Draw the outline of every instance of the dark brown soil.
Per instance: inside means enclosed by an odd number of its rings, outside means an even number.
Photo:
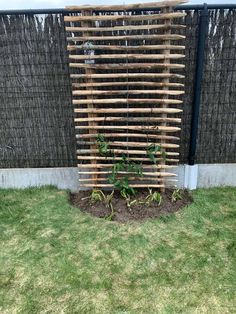
[[[160,205],[156,202],[152,202],[149,204],[140,204],[139,201],[144,201],[148,194],[148,190],[138,190],[134,198],[133,196],[131,200],[138,200],[131,208],[127,208],[127,204],[125,199],[121,197],[118,191],[114,193],[112,200],[112,204],[114,212],[113,215],[110,207],[105,205],[105,203],[100,201],[92,202],[90,197],[91,195],[91,191],[81,191],[77,193],[70,194],[70,200],[73,206],[80,208],[84,212],[86,212],[94,216],[120,222],[127,222],[135,220],[143,220],[148,218],[152,218],[164,216],[168,214],[176,212],[188,204],[192,203],[192,198],[187,190],[181,190],[181,199],[174,202],[172,199],[173,190],[167,190],[166,193],[162,194],[162,200]],[[107,194],[111,192],[103,192]]]

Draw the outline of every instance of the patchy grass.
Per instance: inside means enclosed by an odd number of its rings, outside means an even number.
[[[236,256],[235,230],[236,214],[236,189],[230,188],[199,190],[193,193],[194,203],[177,213],[158,219],[126,225],[109,222],[88,216],[69,205],[67,193],[50,187],[21,190],[0,190],[0,313],[93,313],[129,314],[146,313],[235,313]]]

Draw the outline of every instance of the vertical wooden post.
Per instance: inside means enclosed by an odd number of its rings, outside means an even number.
[[[167,13],[172,11],[170,7],[165,7],[167,8],[163,8],[161,12],[163,13]],[[171,28],[167,28],[164,33],[167,35],[171,34]],[[170,54],[170,50],[168,49],[163,50],[163,52],[164,55],[168,55]],[[169,67],[165,67],[167,68],[163,69],[163,73],[170,73],[170,69]],[[168,78],[163,78],[162,82],[165,84],[165,83],[169,83],[170,79]],[[167,63],[168,64],[170,63],[170,59],[169,58],[165,58],[163,61],[163,63]],[[170,40],[167,40],[163,41],[164,46],[165,45],[170,45]],[[167,25],[171,25],[171,21],[170,20],[166,20],[163,22]],[[170,88],[167,86],[163,86],[163,90],[167,90]],[[161,139],[161,144],[165,144],[165,139]],[[163,187],[162,189],[161,187],[161,192],[165,193],[165,187]],[[163,119],[164,118],[167,118],[167,114],[162,114]],[[161,162],[162,165],[165,165],[165,161],[164,158]],[[164,99],[168,99],[168,95],[164,95],[163,98]],[[163,108],[167,108],[168,106],[169,105],[163,104]],[[167,126],[165,125],[168,123],[164,122],[162,124],[163,126]],[[165,136],[167,134],[164,132],[161,134]],[[165,169],[162,169],[161,172],[165,172]]]
[[[82,21],[81,23],[81,27],[90,27],[92,26],[92,22],[90,21]],[[91,109],[95,108],[92,100],[93,99],[93,95],[89,95],[88,94],[87,99],[91,99],[91,103],[88,104],[88,108]],[[90,68],[85,68],[85,74],[89,75],[88,76],[95,73],[95,70]],[[92,11],[88,10],[90,11],[81,11],[82,15],[90,16],[92,15]],[[95,169],[92,170],[97,171],[98,171],[96,165],[98,160],[94,159],[90,161],[94,166]],[[96,185],[98,176],[97,174],[93,174],[92,177],[94,181],[95,186]],[[90,77],[89,77],[85,79],[85,83],[93,83],[93,79]],[[98,124],[97,123],[93,121],[89,121],[88,124],[90,126],[95,126]],[[88,118],[93,118],[97,115],[94,113],[88,113]],[[95,128],[93,129],[89,129],[89,133],[93,133],[92,134],[96,133],[96,129]],[[85,36],[85,37],[90,35],[91,32],[87,32],[89,31],[81,33]],[[90,147],[93,150],[97,148],[96,145],[97,144],[91,144]],[[92,91],[94,87],[90,86],[85,88],[89,90],[90,91]],[[91,153],[91,155],[96,156],[96,153]]]

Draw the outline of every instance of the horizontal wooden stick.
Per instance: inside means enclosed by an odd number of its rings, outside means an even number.
[[[131,183],[130,181],[135,181],[136,184],[138,180],[139,181],[146,181],[150,182],[151,181],[155,181],[157,183],[162,182],[166,182],[168,179],[168,182],[178,182],[178,180],[167,177],[162,178],[158,177],[147,177],[149,178],[141,177],[129,177],[129,181]],[[97,178],[82,178],[84,179],[79,178],[78,181],[81,182],[91,182],[95,181],[106,182],[108,181],[108,178],[106,177],[101,177]],[[118,178],[122,178],[122,176],[118,176]]]
[[[103,104],[101,105],[110,104],[119,104],[117,103],[124,104],[141,104],[139,103],[148,104],[182,104],[183,102],[182,100],[172,99],[142,99],[122,98],[114,98],[110,99],[104,98],[106,99],[103,98],[99,99],[73,99],[72,102],[74,104]]]
[[[180,118],[176,118],[158,117],[122,117],[114,117],[108,116],[110,117],[103,117],[85,118],[74,118],[74,121],[77,122],[89,122],[93,121],[97,122],[102,121],[102,122],[109,121],[119,121],[138,122],[163,122],[176,123],[180,123],[181,121],[181,119]]]
[[[147,69],[165,68],[174,69],[182,69],[186,66],[182,64],[166,63],[136,63],[122,64],[124,63],[116,64],[96,64],[76,63],[69,63],[69,66],[72,68],[98,69],[109,70],[119,69],[120,70],[135,69],[133,68],[140,69],[144,68]]]
[[[158,143],[148,142],[144,143],[140,142],[125,142],[117,141],[108,142],[108,143],[110,147],[116,146],[114,147],[142,147],[147,148],[151,145],[153,144],[156,145],[161,145],[162,148],[179,148],[179,146],[178,144],[166,143],[161,143],[163,144]],[[77,141],[77,144],[82,145],[97,145],[97,142],[93,142],[87,141],[85,142],[81,141]]]
[[[69,59],[76,60],[84,60],[91,59],[89,60],[100,59],[123,59],[121,58],[128,59],[134,59],[138,60],[143,59],[152,59],[156,60],[171,59],[180,59],[185,57],[185,55],[183,54],[158,54],[127,54],[123,53],[125,54],[111,54],[93,55],[89,55],[91,54],[85,55],[69,55]]]
[[[122,157],[112,157],[92,156],[77,156],[77,159],[80,160],[106,160],[106,161],[110,160],[114,161],[115,160],[122,160]],[[150,160],[149,158],[141,157],[130,157],[126,159],[132,161],[145,161],[150,162]],[[172,162],[178,163],[180,159],[166,158],[166,162]],[[157,162],[163,160],[163,158],[156,158]]]
[[[148,25],[131,25],[119,26],[103,27],[97,26],[99,27],[72,27],[74,26],[65,27],[66,31],[69,32],[106,32],[123,31],[142,30],[164,29],[183,29],[187,27],[185,25],[175,24],[170,25],[164,24],[150,24]]]
[[[103,21],[107,20],[112,21],[117,21],[121,20],[122,21],[124,20],[132,22],[133,21],[155,20],[169,20],[177,18],[185,17],[187,13],[174,12],[172,13],[166,13],[139,15],[118,14],[110,15],[90,15],[88,16],[84,15],[74,16],[65,16],[64,19],[65,22],[70,22],[91,21]]]
[[[77,164],[78,169],[79,168],[86,169],[96,169],[111,168],[115,165],[113,164]],[[151,164],[149,165],[142,165],[142,169],[149,169],[153,170],[160,169],[170,169],[175,168],[178,166],[169,165],[165,165]]]
[[[168,1],[150,2],[134,4],[118,5],[89,5],[71,6],[67,6],[66,5],[65,10],[72,11],[91,11],[95,10],[100,11],[124,11],[141,9],[156,8],[156,9],[166,7],[172,7],[177,5],[182,4],[187,2],[187,0],[170,0]]]
[[[170,95],[180,95],[184,94],[184,91],[176,90],[74,90],[73,92],[72,90],[72,95],[110,95],[129,94],[133,94],[137,95],[142,94],[151,94]]]
[[[169,34],[171,35],[159,34],[156,34],[152,35],[132,35],[112,36],[79,36],[67,37],[67,41],[77,42],[98,41],[109,41],[120,40],[118,41],[125,40],[173,40],[182,40],[186,38],[185,36],[181,35]]]
[[[105,113],[151,113],[149,114],[156,113],[180,113],[184,110],[180,109],[172,108],[104,108],[100,109],[94,108],[87,108],[85,109],[77,108],[73,110],[76,113],[98,113],[96,114]]]
[[[112,149],[112,152],[115,154],[128,154],[141,155],[145,155],[148,153],[144,150],[137,150],[119,149]],[[77,154],[84,154],[99,153],[99,149],[78,149],[77,152]],[[169,156],[179,156],[179,153],[177,152],[168,152],[168,151],[164,153],[166,154],[164,155]],[[161,152],[157,152],[153,155],[161,155]]]
[[[125,79],[132,78],[140,78],[138,77],[150,79],[155,78],[177,78],[182,79],[186,77],[184,76],[179,74],[171,73],[114,73],[112,74],[70,74],[70,77],[73,78],[79,79],[84,78],[92,79],[93,78],[118,78],[127,78]],[[116,82],[114,82],[114,85],[116,85]]]
[[[177,142],[180,138],[175,136],[165,135],[151,134],[133,133],[102,133],[104,137],[115,137],[121,138],[123,137],[128,138],[126,137],[133,138],[139,138],[154,139],[177,140]],[[76,138],[78,139],[89,138],[97,138],[98,134],[100,134],[101,133],[96,133],[90,134],[92,133],[89,133],[85,134],[76,134]]]
[[[143,172],[142,175],[145,176],[150,176],[171,177],[176,177],[177,175],[173,173],[165,172]],[[111,171],[79,171],[78,173],[82,175],[87,175],[100,174],[98,175],[105,174],[110,174],[113,172]],[[123,174],[133,174],[133,172],[119,171],[116,173]]]
[[[162,188],[166,186],[162,184],[157,185],[159,184],[131,184],[128,186],[135,188]],[[85,187],[101,188],[114,187],[114,185],[110,184],[82,184],[81,182],[80,186]]]
[[[97,45],[93,44],[90,46],[86,46],[86,44],[82,45],[69,45],[67,46],[67,50],[72,51],[79,49],[86,50],[123,50],[121,51],[128,50],[167,50],[165,49],[174,50],[184,50],[186,46],[180,45],[133,45]]]
[[[145,87],[143,86],[162,87],[184,87],[184,84],[180,83],[172,83],[154,82],[141,81],[135,82],[128,82],[122,81],[124,82],[102,82],[84,83],[72,83],[72,86],[76,88],[85,87],[93,87],[116,86],[138,86]]]
[[[168,132],[177,132],[181,130],[182,129],[178,127],[162,126],[141,126],[133,125],[135,126],[126,125],[120,126],[122,125],[116,126],[118,125],[112,126],[100,125],[90,126],[92,125],[84,126],[80,126],[75,126],[75,129],[86,130],[129,130],[149,131]]]

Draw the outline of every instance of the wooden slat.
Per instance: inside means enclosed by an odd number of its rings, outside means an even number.
[[[99,27],[87,27],[89,28],[83,27],[77,27],[69,26],[64,28],[68,32],[74,32],[72,33],[81,32],[105,32],[124,31],[130,31],[134,30],[137,31],[142,30],[167,29],[165,28],[172,29],[185,29],[186,27],[185,25],[177,24],[172,24],[168,26],[164,24],[151,24],[147,25],[133,25],[119,26],[103,27],[97,26]]]
[[[142,147],[146,148],[150,146],[151,144],[160,145],[160,143],[149,142],[143,143],[138,142],[134,142],[126,141],[128,142],[116,141],[111,141],[113,142],[108,142],[109,146],[112,147]],[[179,148],[179,145],[177,144],[164,143],[160,146],[165,149],[166,148]],[[81,141],[77,141],[77,144],[82,145],[91,145],[92,142],[95,145],[97,145],[97,142],[85,141],[86,142]]]
[[[169,123],[181,123],[181,119],[179,118],[175,118],[151,117],[122,117],[114,117],[108,116],[110,117],[103,117],[85,118],[74,118],[74,121],[75,123],[80,122],[97,121],[96,122],[114,121],[118,121],[139,122],[161,122],[165,121]]]
[[[115,74],[90,74],[92,75],[84,74],[71,74],[70,77],[73,78],[77,79],[86,78],[116,78],[127,78],[125,79],[132,78],[145,78],[149,79],[158,78],[176,78],[183,79],[185,76],[179,74],[171,73],[172,74],[166,73],[117,73]],[[114,86],[116,83],[117,82],[114,82]]]
[[[177,132],[181,130],[179,127],[161,126],[138,126],[136,125],[132,126],[128,125],[118,126],[117,125],[113,126],[100,125],[88,126],[83,126],[79,125],[81,126],[75,126],[75,129],[85,130],[89,130],[93,129],[98,130],[126,130],[124,129],[130,130],[149,131],[154,131],[163,132],[161,131],[168,132]]]
[[[112,149],[112,152],[115,154],[128,154],[141,155],[145,155],[148,153],[144,150],[138,150],[120,149]],[[95,153],[99,153],[99,149],[78,149],[77,152],[79,154],[86,154]],[[165,152],[166,156],[179,156],[179,153],[177,152],[169,152],[167,151]],[[161,152],[156,152],[155,155],[161,155]]]
[[[73,88],[77,88],[91,86],[95,87],[114,86],[112,87],[119,86],[129,86],[129,90],[130,88],[130,86],[137,86],[146,87],[144,86],[161,87],[165,86],[174,87],[184,87],[184,84],[180,83],[170,83],[156,82],[140,81],[134,82],[136,81],[131,81],[127,82],[124,81],[120,82],[104,82],[86,83],[72,83]]]
[[[103,133],[103,136],[107,138],[108,137],[123,137],[128,138],[126,137],[133,138],[139,138],[154,139],[158,139],[173,140],[177,140],[177,142],[180,138],[176,136],[164,135],[166,136],[155,134],[151,134],[133,133]],[[78,139],[85,138],[97,138],[97,137],[99,133],[93,134],[89,134],[76,134],[76,138]]]
[[[173,173],[165,172],[166,173],[158,172],[143,172],[142,175],[145,176],[152,176],[157,177],[155,176],[170,177],[176,177],[177,175]],[[100,174],[98,175],[107,174],[105,175],[110,174],[113,172],[111,171],[79,171],[79,174],[83,175],[87,175]],[[133,174],[133,172],[119,171],[116,173],[123,174]]]
[[[110,160],[114,161],[118,160],[122,160],[122,157],[112,156],[113,157],[105,156],[107,157],[97,156],[77,156],[77,160],[92,160],[94,158],[96,160],[104,160],[108,161]],[[130,157],[126,159],[132,161],[150,162],[150,160],[149,158],[141,157]],[[167,158],[166,157],[166,162],[178,163],[179,161],[179,159]],[[156,158],[157,162],[162,160],[162,158]]]
[[[141,68],[150,69],[163,68],[178,69],[182,69],[186,66],[182,64],[166,63],[138,63],[120,64],[122,63],[116,64],[99,64],[73,63],[68,63],[71,68],[95,69],[110,70],[119,69],[117,70],[137,69]]]
[[[159,13],[159,14],[136,15],[123,14],[105,15],[97,15],[85,16],[81,15],[77,16],[65,16],[64,19],[65,22],[71,22],[90,21],[107,21],[105,20],[114,21],[121,21],[125,20],[131,22],[135,21],[154,20],[159,20],[170,19],[181,18],[186,16],[186,13],[176,12],[172,12],[174,13],[163,14]]]
[[[166,169],[170,169],[175,168],[178,166],[170,165],[161,165],[155,164],[157,165],[151,164],[149,165],[142,165],[142,168],[145,169],[149,169],[154,170],[159,169],[163,169],[163,166]],[[86,169],[93,169],[95,168],[94,165],[90,164],[77,164],[78,169],[79,168]],[[111,168],[115,165],[113,164],[98,164],[97,163],[96,168],[100,169],[107,168]]]
[[[146,181],[150,182],[151,181],[155,181],[157,183],[162,183],[168,180],[168,182],[176,182],[179,180],[168,177],[158,178],[160,177],[135,177],[129,176],[129,181],[131,185],[133,180],[134,181],[136,181],[133,183],[136,183],[140,181]],[[93,178],[82,178],[84,179],[78,178],[79,182],[91,182],[95,181]],[[99,179],[98,177],[96,181],[99,181],[101,182],[106,181],[106,182],[108,181],[108,177],[100,177]],[[122,176],[118,176],[118,178],[122,178]]]
[[[68,45],[67,47],[68,51],[81,50],[90,50],[88,49],[97,50],[123,50],[121,51],[128,50],[163,50],[167,49],[174,50],[184,50],[185,48],[185,46],[179,45],[167,45],[169,46],[163,45],[126,45],[128,46],[120,45],[98,45],[92,44],[91,48],[88,48],[85,43],[84,45]]]
[[[74,112],[79,113],[95,113],[99,114],[104,113],[181,113],[182,111],[181,109],[171,108],[104,108],[100,109],[94,108],[88,108],[84,109],[78,108],[79,109],[74,109]]]
[[[183,102],[182,100],[172,99],[143,99],[121,98],[115,98],[111,99],[107,98],[96,99],[92,98],[94,99],[73,99],[72,102],[74,104],[91,104],[89,103],[105,105],[106,104],[116,104],[120,103],[121,104],[125,104],[129,103],[130,104],[141,104],[139,103],[148,104],[182,104]]]
[[[173,40],[181,40],[185,39],[185,36],[181,35],[177,35],[173,34],[169,35],[156,34],[154,35],[132,35],[112,36],[90,36],[84,37],[86,36],[67,37],[67,41],[71,41],[75,42],[82,41],[82,42],[86,41],[110,41],[119,40],[117,41],[126,40]]]
[[[147,184],[149,185],[145,184],[131,184],[128,186],[135,188],[148,188],[146,187],[153,188],[158,188],[165,187],[165,185],[161,184]],[[81,182],[80,186],[84,187],[97,188],[104,188],[113,187],[113,185],[111,184],[82,184]]]
[[[127,90],[129,91],[125,90],[74,90],[73,92],[72,90],[72,95],[110,95],[129,94],[137,94],[135,95],[144,94],[154,94],[175,95],[181,95],[185,92],[184,91],[176,90]]]
[[[91,10],[104,11],[125,11],[141,9],[156,8],[160,8],[168,6],[174,6],[188,2],[187,0],[167,0],[169,1],[150,2],[134,4],[118,5],[89,5],[71,6],[67,6],[66,5],[65,10],[72,11]]]
[[[121,58],[130,59],[138,59],[136,60],[143,59],[152,59],[156,60],[171,59],[180,59],[185,57],[185,55],[181,54],[167,54],[169,55],[161,54],[112,54],[92,55],[71,55],[70,53],[69,57],[70,59],[77,60],[82,60],[93,59],[91,60],[100,59],[123,59]]]

